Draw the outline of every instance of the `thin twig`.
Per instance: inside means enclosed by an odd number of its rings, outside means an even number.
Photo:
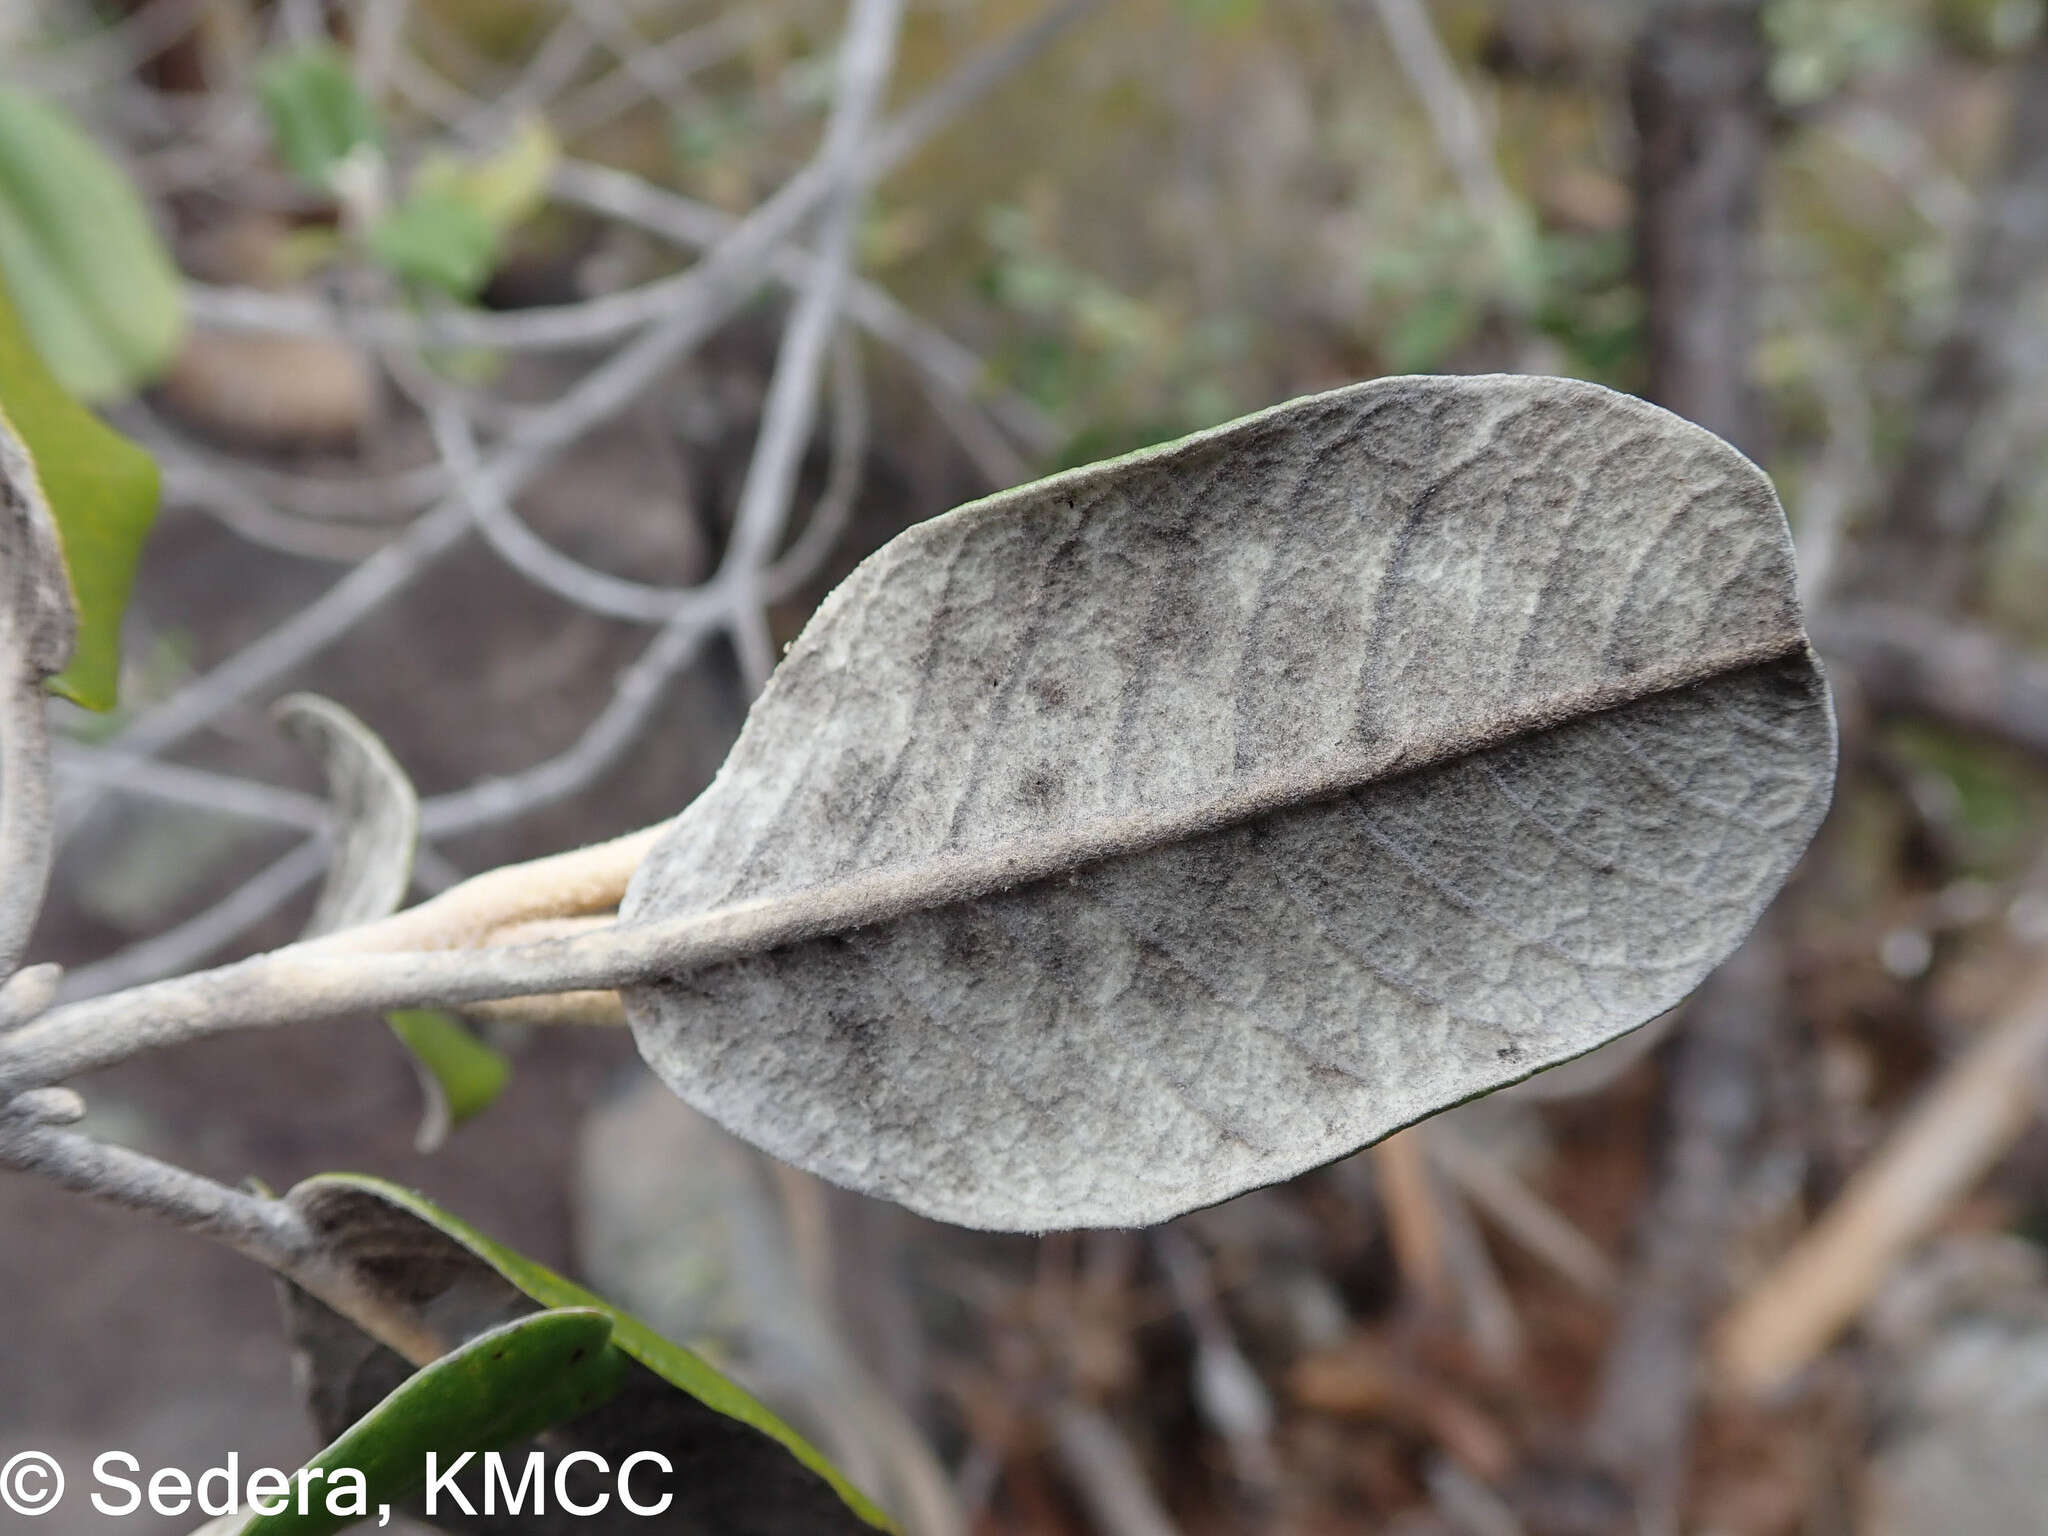
[[[1061,1465],[1103,1536],[1177,1536],[1178,1529],[1150,1487],[1136,1453],[1108,1415],[1092,1406],[1067,1400],[1051,1412],[1053,1444]]]
[[[1471,214],[1484,227],[1496,227],[1512,214],[1514,205],[1496,164],[1489,134],[1477,108],[1439,39],[1422,0],[1373,0],[1400,65],[1425,108],[1438,147],[1456,177]]]
[[[723,592],[707,587],[663,587],[619,577],[574,560],[540,538],[522,521],[482,465],[468,415],[454,392],[443,392],[427,409],[436,446],[481,535],[498,555],[532,583],[589,612],[636,623],[661,623],[694,606],[707,621],[723,611],[729,600]]]
[[[1714,1336],[1712,1355],[1723,1381],[1741,1391],[1767,1393],[1791,1380],[1855,1318],[1901,1258],[2013,1143],[2041,1112],[2044,1067],[2048,1069],[2048,967],[2033,973],[2010,1012],[1985,1032],[1950,1066],[1822,1215],[1725,1319]]]
[[[735,608],[762,609],[761,578],[781,542],[815,418],[819,383],[846,291],[864,185],[861,172],[869,124],[879,106],[893,58],[903,0],[856,0],[841,51],[839,91],[817,164],[833,186],[823,208],[816,259],[785,329],[737,508],[733,535],[715,584],[731,593]],[[743,669],[756,692],[764,684],[774,659],[763,646],[765,626],[738,626],[734,631]]]
[[[277,912],[282,905],[319,880],[327,868],[329,853],[326,839],[312,837],[238,887],[225,898],[169,930],[132,945],[99,962],[77,968],[66,975],[60,994],[66,998],[89,998],[152,982],[204,960]]]
[[[782,602],[815,577],[831,555],[851,518],[865,475],[869,421],[867,395],[856,346],[843,332],[834,349],[832,373],[833,410],[830,458],[826,484],[800,534],[764,574],[760,593],[765,602]]]
[[[216,812],[246,820],[318,832],[331,820],[327,804],[313,795],[180,764],[106,758],[93,748],[67,743],[58,748],[56,763],[67,782],[99,781],[121,794]]]
[[[1440,1200],[1423,1150],[1427,1127],[1417,1125],[1378,1142],[1370,1153],[1397,1267],[1410,1299],[1428,1312],[1439,1312],[1449,1301],[1449,1287],[1438,1208]]]
[[[847,315],[870,334],[903,355],[933,392],[977,412],[985,411],[1034,454],[1048,452],[1059,443],[1060,430],[1045,411],[1014,391],[992,388],[986,363],[961,343],[904,307],[878,284],[854,276],[846,298]],[[656,186],[617,168],[567,159],[556,167],[550,181],[551,193],[562,200],[624,220],[694,250],[714,245],[729,233],[735,217],[718,208]],[[767,272],[786,287],[801,289],[817,259],[814,253],[792,243],[776,250]]]
[[[100,1143],[78,1133],[14,1118],[0,1118],[0,1167],[31,1174],[97,1201],[161,1218],[190,1233],[218,1242],[297,1284],[415,1364],[429,1363],[453,1343],[358,1281],[352,1272],[326,1258],[316,1235],[288,1202],[242,1192],[125,1148]]]
[[[832,193],[834,184],[816,159],[745,218],[719,252],[679,274],[572,304],[499,312],[449,309],[424,317],[400,310],[336,309],[315,298],[249,289],[188,287],[188,306],[196,320],[223,327],[295,334],[340,335],[378,346],[485,348],[503,350],[582,348],[603,343],[656,323],[670,323],[677,312],[702,302],[705,293],[740,276],[746,293],[761,279],[769,253],[787,241]],[[868,138],[855,172],[863,188],[886,176],[964,109],[1043,51],[1066,27],[1099,7],[1103,0],[1070,0],[981,52]]]
[[[634,52],[640,67],[628,62],[563,97],[548,115],[564,139],[578,139],[607,124],[648,98],[663,100],[662,93],[648,90],[647,67],[660,70],[667,81],[685,85],[691,76],[739,55],[776,20],[773,7],[757,2],[728,9],[711,19]]]
[[[2027,652],[1986,629],[1960,620],[1947,620],[1906,604],[1855,604],[1831,608],[1814,615],[1810,624],[1823,655],[1847,665],[1870,704],[1885,712],[1923,715],[1969,731],[1983,733],[2035,754],[2048,756],[2048,658]]]
[[[1461,1192],[1534,1256],[1540,1259],[1593,1300],[1608,1300],[1617,1286],[1614,1267],[1607,1256],[1557,1210],[1537,1196],[1514,1172],[1472,1144],[1453,1122],[1440,1118],[1431,1124],[1428,1150],[1432,1159]]]

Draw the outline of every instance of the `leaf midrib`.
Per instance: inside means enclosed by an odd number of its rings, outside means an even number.
[[[1136,855],[1424,771],[1580,720],[1811,652],[1803,628],[1704,657],[1694,656],[1622,680],[1555,696],[1475,731],[1448,732],[1429,743],[1358,755],[1317,776],[1271,774],[1232,794],[1145,815],[1102,819],[1019,846],[1019,841],[926,859],[776,896],[754,898],[656,922],[623,921],[618,929],[651,940],[673,934],[674,952],[649,963],[638,981],[655,981],[778,947],[866,927],[1073,873],[1085,867]]]

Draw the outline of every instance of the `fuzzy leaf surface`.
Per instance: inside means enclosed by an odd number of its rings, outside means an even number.
[[[825,602],[775,673],[718,778],[640,866],[621,914],[630,923],[771,902],[844,912],[852,886],[889,898],[798,941],[626,994],[641,1052],[681,1097],[768,1152],[837,1182],[964,1225],[1022,1230],[1153,1223],[1328,1162],[1430,1114],[1591,1050],[1673,1007],[1744,937],[1807,843],[1828,804],[1835,756],[1831,704],[1803,630],[1785,521],[1768,479],[1720,439],[1654,406],[1575,380],[1500,376],[1388,379],[1300,400],[1188,439],[1000,493],[911,529],[868,560]]]

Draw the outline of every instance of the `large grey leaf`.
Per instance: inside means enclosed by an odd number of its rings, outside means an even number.
[[[774,675],[719,777],[640,867],[623,909],[628,921],[816,892],[856,877],[923,892],[916,908],[627,994],[640,1049],[678,1094],[751,1141],[825,1177],[965,1225],[1024,1229],[1148,1223],[1310,1169],[1435,1111],[1586,1052],[1672,1007],[1745,935],[1818,825],[1833,778],[1832,710],[1800,622],[1785,520],[1766,477],[1721,440],[1652,406],[1581,382],[1505,377],[1391,379],[1301,400],[1191,438],[985,499],[910,530],[862,565],[824,604]]]

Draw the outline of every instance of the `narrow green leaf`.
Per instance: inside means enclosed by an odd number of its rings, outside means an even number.
[[[633,1450],[653,1449],[727,1466],[730,1478],[698,1482],[678,1492],[678,1523],[714,1532],[894,1530],[891,1521],[819,1452],[753,1396],[695,1354],[582,1288],[485,1235],[416,1194],[379,1179],[332,1173],[302,1182],[287,1197],[320,1236],[329,1258],[409,1307],[432,1311],[444,1326],[465,1315],[493,1324],[522,1305],[597,1310],[612,1322],[611,1342],[640,1368],[597,1422],[564,1430],[615,1459]],[[313,1393],[332,1410],[337,1389],[323,1374],[315,1348]],[[366,1368],[360,1357],[332,1362],[339,1372],[362,1377]],[[334,1350],[334,1315],[326,1312],[322,1347]],[[294,1328],[308,1346],[303,1306]]]
[[[419,1073],[428,1106],[416,1142],[420,1151],[436,1151],[451,1130],[495,1101],[510,1078],[510,1060],[482,1040],[455,1016],[439,1010],[401,1010],[387,1015],[388,1025],[410,1054]]]
[[[294,46],[271,57],[258,69],[257,92],[269,119],[279,156],[292,172],[316,189],[331,190],[334,170],[357,149],[379,143],[382,129],[374,105],[360,91],[346,56],[329,42],[315,41]]]
[[[105,711],[115,703],[120,665],[119,634],[143,541],[155,516],[159,475],[151,457],[97,419],[59,386],[33,347],[12,303],[6,282],[0,280],[0,427],[14,437],[34,468],[36,481],[55,523],[78,625],[69,665],[49,681],[50,688],[86,707]]]
[[[0,89],[0,273],[17,302],[36,349],[67,390],[88,402],[119,397],[156,376],[172,359],[184,330],[183,283],[141,200],[124,172],[60,111],[19,91]]]
[[[306,1465],[323,1476],[306,1479],[306,1509],[301,1513],[296,1496],[279,1513],[254,1515],[239,1536],[332,1536],[365,1516],[376,1521],[380,1505],[399,1502],[424,1486],[427,1453],[449,1458],[464,1452],[500,1449],[601,1405],[618,1391],[630,1370],[626,1357],[610,1345],[613,1324],[602,1312],[586,1309],[542,1311],[487,1331],[415,1373]],[[327,1478],[349,1468],[363,1479],[360,1514],[348,1480]]]
[[[436,189],[419,189],[372,227],[369,238],[370,251],[384,266],[405,279],[441,290],[456,298],[470,298],[483,286],[496,266],[500,243],[500,232],[483,211],[459,195]]]

